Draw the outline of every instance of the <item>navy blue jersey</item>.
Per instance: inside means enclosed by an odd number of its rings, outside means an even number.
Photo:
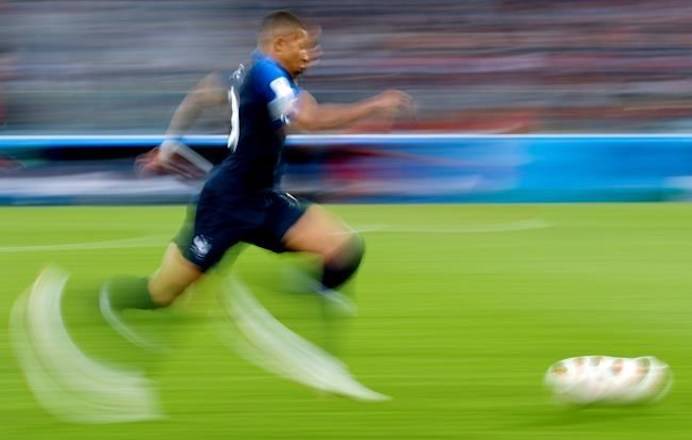
[[[234,108],[233,115],[234,122],[229,140],[229,147],[232,151],[213,174],[206,185],[218,195],[227,194],[232,196],[247,195],[274,188],[279,183],[281,154],[285,138],[285,126],[289,124],[300,90],[289,73],[273,59],[256,51],[253,55],[253,63],[246,73],[239,72],[228,80],[233,88],[229,94],[229,101]]]

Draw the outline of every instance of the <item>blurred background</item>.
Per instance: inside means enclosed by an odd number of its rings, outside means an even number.
[[[164,177],[137,180],[131,167],[136,156],[157,145],[183,95],[211,70],[230,70],[247,61],[256,44],[256,30],[263,15],[278,8],[289,8],[322,28],[323,58],[300,82],[322,102],[349,102],[393,87],[413,95],[419,111],[389,123],[365,122],[334,137],[293,137],[288,140],[286,189],[322,201],[639,201],[688,199],[692,170],[687,136],[692,120],[692,37],[689,33],[692,4],[681,0],[550,1],[478,0],[401,1],[355,0],[336,4],[319,1],[171,0],[46,0],[0,1],[0,203],[151,203],[187,201],[196,190],[195,183]],[[214,163],[223,159],[229,112],[209,111],[189,132],[215,136],[185,140]],[[404,136],[361,138],[350,133],[408,133]]]
[[[416,130],[520,132],[682,132],[691,129],[692,39],[688,29],[692,18],[692,4],[683,0],[550,1],[546,0],[455,0],[409,1],[355,0],[337,3],[312,0],[280,1],[230,0],[98,0],[2,0],[0,8],[0,126],[4,133],[161,133],[180,98],[203,74],[216,69],[231,69],[248,59],[261,16],[276,8],[288,8],[323,26],[324,60],[304,77],[304,85],[323,101],[349,101],[389,87],[402,88],[415,96],[420,110],[416,120],[400,121],[398,129]],[[209,122],[199,130],[221,132],[225,126]]]

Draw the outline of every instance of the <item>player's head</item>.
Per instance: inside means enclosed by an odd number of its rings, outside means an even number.
[[[262,23],[258,40],[258,44],[261,50],[274,58],[293,76],[301,75],[311,62],[310,55],[315,43],[305,24],[295,15],[286,11],[276,11],[266,16]]]

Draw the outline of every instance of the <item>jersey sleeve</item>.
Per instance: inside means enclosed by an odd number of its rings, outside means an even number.
[[[294,82],[287,76],[285,72],[275,66],[267,65],[262,66],[259,77],[261,94],[265,100],[269,114],[273,122],[277,126],[289,125],[292,117],[296,109],[296,104],[300,90]]]

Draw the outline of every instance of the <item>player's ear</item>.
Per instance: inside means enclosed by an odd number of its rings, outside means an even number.
[[[294,33],[283,33],[275,37],[274,44],[274,49],[278,51],[284,51],[289,46],[291,42],[295,37]]]
[[[283,51],[285,47],[286,43],[285,37],[283,35],[279,35],[274,38],[272,42],[272,47],[275,52],[279,53]]]

